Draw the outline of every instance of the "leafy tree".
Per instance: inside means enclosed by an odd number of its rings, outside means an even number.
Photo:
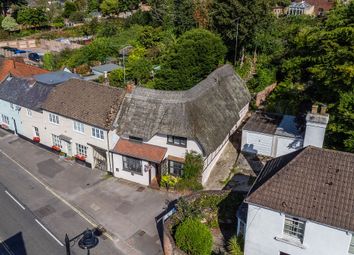
[[[145,49],[141,47],[136,47],[130,54],[127,61],[126,66],[127,72],[129,79],[134,79],[135,83],[140,84],[141,82],[145,82],[150,78],[152,69],[152,64],[148,60],[146,57],[146,49]]]
[[[125,88],[124,79],[124,70],[122,69],[115,69],[117,70],[113,70],[108,76],[110,86],[119,87]]]
[[[95,11],[99,11],[100,9],[100,1],[98,0],[88,0],[87,3],[88,7],[88,11],[89,13]]]
[[[167,90],[184,90],[192,87],[204,78],[217,67],[224,62],[224,60],[226,49],[220,37],[206,30],[200,29],[194,29],[183,34],[178,40],[176,44],[167,55],[162,65],[161,70],[157,75],[156,88]]]
[[[75,3],[70,1],[65,1],[63,16],[63,17],[68,18],[75,12],[79,10],[78,9]]]
[[[1,15],[2,13],[5,17],[7,14],[7,12],[12,5],[23,6],[21,5],[26,5],[27,3],[27,1],[25,0],[2,0],[0,3],[0,7]]]
[[[119,4],[119,8],[120,12],[124,12],[137,9],[140,2],[140,0],[123,0],[125,1],[120,1]]]
[[[51,71],[55,70],[55,61],[52,53],[48,52],[49,53],[45,53],[43,57],[43,67],[48,70]]]
[[[6,16],[2,21],[1,25],[4,30],[9,31],[14,31],[18,30],[18,25],[15,19],[10,16]]]
[[[44,10],[40,8],[36,8],[26,7],[21,9],[20,9],[17,16],[17,22],[24,25],[31,26],[41,26],[45,25],[48,21],[48,18]]]
[[[61,17],[57,17],[55,18],[54,18],[51,25],[56,28],[63,28],[65,24],[64,23],[64,19]]]
[[[118,14],[120,10],[119,0],[103,0],[103,1],[100,6],[100,8],[103,14],[105,15],[109,15]]]

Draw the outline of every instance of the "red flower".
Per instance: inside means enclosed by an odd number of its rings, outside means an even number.
[[[33,142],[39,143],[40,141],[40,137],[33,137]]]
[[[60,152],[61,150],[62,149],[58,146],[53,146],[51,147],[53,151],[54,150]]]
[[[86,157],[83,155],[77,154],[76,153],[75,158],[79,160],[84,161],[86,160]]]

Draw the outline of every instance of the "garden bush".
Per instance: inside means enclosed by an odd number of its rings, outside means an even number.
[[[237,236],[239,237],[233,236],[228,242],[228,248],[230,255],[241,255],[245,254],[243,252],[244,241],[242,236]]]
[[[210,255],[212,251],[212,235],[210,231],[207,226],[203,225],[198,219],[188,218],[178,226],[176,231],[175,236],[176,243],[179,248],[185,252],[190,255]]]

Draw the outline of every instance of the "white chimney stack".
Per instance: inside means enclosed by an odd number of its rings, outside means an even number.
[[[313,105],[312,107],[312,111],[307,114],[306,119],[306,128],[304,140],[304,147],[311,145],[317,147],[322,148],[324,140],[326,128],[329,120],[329,115],[326,113],[327,107],[324,105],[321,106],[320,112],[318,112],[318,105]]]

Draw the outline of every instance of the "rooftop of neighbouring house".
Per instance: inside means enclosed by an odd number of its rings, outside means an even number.
[[[295,1],[293,2],[289,5],[289,8],[303,9],[307,9],[312,7],[313,6],[306,1],[298,1],[300,2]]]
[[[79,78],[81,77],[77,74],[72,73],[65,71],[57,71],[55,72],[51,72],[44,74],[39,75],[35,75],[34,78],[35,79],[39,82],[50,85],[53,85],[65,82],[72,78]]]
[[[34,110],[39,111],[44,101],[48,96],[50,92],[54,87],[54,86],[44,84],[37,82],[33,79],[26,79],[14,77],[7,77],[0,85],[0,99],[14,104]]]
[[[330,10],[334,7],[335,3],[335,1],[325,0],[307,0],[306,2],[311,5],[314,6],[316,14],[317,14],[321,11],[325,11],[326,12]]]
[[[240,110],[250,102],[251,98],[244,81],[235,73],[232,65],[224,65],[213,72],[205,79],[191,89],[184,91],[165,91],[150,89],[139,87],[134,88],[132,92],[127,94],[124,100],[115,125],[119,135],[124,137],[133,136],[141,138],[145,141],[149,140],[156,134],[174,135],[184,137],[195,140],[201,145],[204,152],[207,155],[216,150],[240,118],[239,114]]]
[[[113,152],[123,155],[141,159],[146,160],[150,162],[161,163],[167,151],[167,149],[163,147],[158,146],[149,144],[145,144],[140,142],[133,141],[125,139],[120,139],[115,146],[113,150]]]
[[[283,115],[271,113],[255,112],[251,117],[244,126],[243,129],[244,130],[267,134],[289,137],[298,137],[302,135],[301,126],[298,122],[299,122],[295,116],[287,115]]]
[[[354,231],[354,154],[309,146],[300,150],[271,160],[267,162],[250,191],[245,201],[248,203],[271,209],[296,217],[307,219],[322,224],[345,230]]]
[[[116,117],[119,108],[124,97],[125,92],[123,89],[117,88],[79,79],[71,79],[54,88],[43,105],[43,109],[73,119],[108,130],[112,127],[112,124]]]
[[[91,69],[94,71],[98,72],[103,74],[103,73],[107,72],[108,73],[112,71],[123,67],[120,66],[115,64],[109,63],[111,64],[106,64],[92,67]]]
[[[4,80],[8,75],[13,75],[11,76],[22,78],[26,78],[31,77],[35,75],[48,73],[49,71],[46,70],[38,67],[26,64],[22,61],[24,60],[20,58],[0,58],[0,81]]]

